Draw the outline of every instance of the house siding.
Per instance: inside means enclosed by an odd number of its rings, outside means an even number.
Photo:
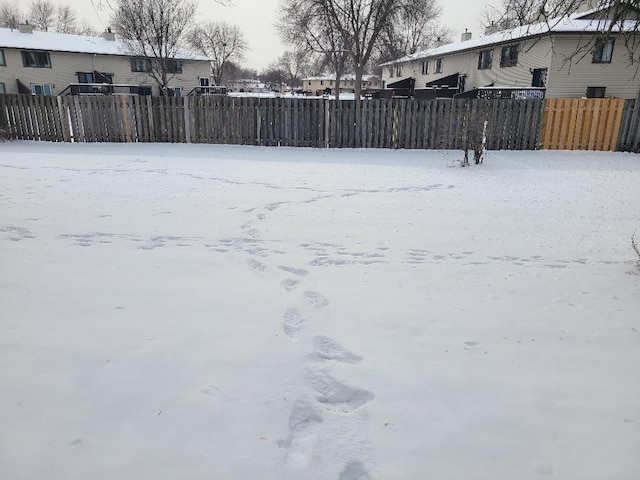
[[[335,78],[327,78],[323,79],[313,78],[307,78],[302,80],[302,89],[313,93],[321,92],[328,88],[335,92]],[[342,78],[340,81],[340,91],[343,93],[353,93],[355,90],[355,79],[346,79]],[[362,89],[377,89],[381,88],[381,82],[376,76],[362,81]]]
[[[97,54],[58,52],[50,51],[51,68],[42,68],[24,67],[21,54],[22,49],[0,47],[5,53],[6,66],[0,66],[0,83],[5,83],[6,93],[18,93],[17,79],[28,86],[35,84],[51,84],[53,88],[52,95],[58,95],[67,88],[69,84],[78,82],[77,72],[88,72],[97,71],[113,74],[113,83],[120,84],[149,85],[153,87],[153,95],[159,95],[159,89],[153,79],[145,74],[131,71],[130,56],[104,55]],[[199,85],[199,76],[210,77],[210,69],[209,62],[198,60],[182,60],[183,70],[181,74],[175,74],[168,85],[183,88],[183,95]]]
[[[638,96],[640,88],[640,77],[637,64],[631,65],[628,60],[628,54],[622,40],[615,41],[611,63],[593,63],[590,50],[584,55],[574,55],[576,49],[585,46],[586,41],[577,36],[557,35],[554,39],[554,55],[549,74],[551,78],[546,92],[549,97],[563,97],[568,98],[585,96],[587,87],[606,87],[605,97],[633,99]]]
[[[413,60],[402,64],[402,76],[389,76],[391,66],[383,66],[383,79],[386,85],[410,77],[416,78],[415,88],[424,88],[426,83],[458,73],[466,75],[465,91],[489,85],[523,88],[532,86],[532,69],[547,68],[546,97],[576,98],[585,96],[587,87],[606,87],[606,97],[633,99],[638,96],[640,87],[640,76],[636,65],[629,64],[628,55],[622,39],[616,41],[611,63],[593,63],[591,50],[574,57],[577,49],[586,45],[594,35],[566,34],[553,34],[549,34],[535,38],[480,47],[470,50]],[[500,57],[502,46],[516,43],[520,45],[518,63],[515,67],[500,68]],[[493,62],[491,69],[478,69],[478,57],[480,52],[489,49],[493,50]],[[442,73],[434,73],[435,61],[441,57],[444,61]],[[430,62],[428,74],[422,75],[422,63],[425,59]],[[398,62],[391,67],[395,73]]]
[[[549,38],[541,38],[536,41],[532,40],[524,40],[484,47],[462,52],[413,61],[402,65],[402,76],[389,77],[389,67],[383,67],[383,79],[386,85],[410,77],[416,78],[415,88],[425,88],[426,83],[458,73],[466,76],[465,91],[490,85],[501,86],[532,87],[532,75],[531,70],[535,68],[549,68],[551,61],[551,46]],[[518,65],[511,67],[500,67],[501,47],[518,43],[519,47]],[[493,56],[492,66],[488,69],[478,69],[478,61],[479,53],[485,50],[493,50]],[[443,59],[443,73],[434,73],[435,67],[435,61],[438,57]],[[428,75],[422,74],[422,62],[427,60],[430,62]]]

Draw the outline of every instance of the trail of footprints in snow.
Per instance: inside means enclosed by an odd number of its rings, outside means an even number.
[[[294,403],[289,418],[289,425],[287,438],[278,442],[279,446],[286,450],[286,464],[296,467],[307,467],[316,454],[318,441],[323,427],[330,428],[330,423],[324,415],[342,415],[340,430],[347,428],[358,434],[353,413],[374,399],[374,395],[366,390],[352,387],[331,376],[331,369],[336,362],[353,365],[361,363],[362,357],[351,352],[329,337],[317,335],[313,340],[313,352],[307,356],[309,362],[305,369],[305,380],[311,394],[302,394]],[[261,276],[267,269],[266,265],[253,257],[257,255],[267,257],[266,253],[255,246],[261,237],[260,231],[253,227],[253,221],[248,221],[240,227],[250,238],[230,240],[228,245],[237,247],[250,255],[246,262],[249,268]],[[285,334],[294,342],[298,342],[307,319],[297,307],[288,307],[284,313],[282,319],[282,327]],[[356,458],[350,458],[345,463],[337,480],[367,480],[372,478],[363,462]],[[297,277],[283,279],[280,285],[291,293],[299,288],[302,279],[308,276],[309,270],[285,265],[278,265],[277,270]],[[306,289],[301,296],[305,304],[319,313],[330,306],[330,302],[322,293]],[[283,203],[272,203],[264,208],[272,212]],[[256,219],[263,220],[267,217],[261,212]],[[375,254],[373,258],[383,255]],[[352,422],[347,426],[343,424]]]

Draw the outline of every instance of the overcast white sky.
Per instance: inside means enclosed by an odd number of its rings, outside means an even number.
[[[280,0],[234,0],[234,6],[223,7],[211,0],[200,0],[196,21],[213,20],[224,20],[237,24],[246,36],[251,50],[246,55],[245,65],[260,70],[277,58],[285,47],[281,44],[273,26]],[[484,0],[440,0],[444,12],[440,21],[455,33],[454,39],[459,39],[461,33],[467,28],[476,36],[479,32],[478,23],[481,11],[487,3],[499,4],[499,0],[488,2]],[[75,9],[80,19],[85,19],[96,28],[103,29],[108,25],[109,12],[105,10],[96,12],[92,5],[91,0],[52,0],[54,4],[61,5],[68,4]]]

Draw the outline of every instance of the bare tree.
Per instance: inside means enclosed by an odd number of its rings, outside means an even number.
[[[30,7],[30,20],[36,30],[47,31],[54,26],[55,16],[55,7],[50,0],[33,0]]]
[[[76,29],[75,33],[79,35],[90,36],[99,36],[99,32],[85,20],[83,20],[76,28]]]
[[[125,45],[126,53],[135,57],[140,57],[140,64],[138,68],[153,78],[160,88],[161,94],[166,94],[168,84],[175,74],[181,71],[181,63],[175,60],[181,49],[185,35],[191,23],[196,11],[196,4],[191,0],[115,0],[116,4],[112,19],[112,24]]]
[[[245,52],[248,50],[248,45],[243,34],[238,26],[230,24],[221,20],[220,22],[206,22],[198,25],[188,33],[187,40],[192,49],[210,58],[211,59],[212,71],[214,82],[218,85],[222,84],[222,80],[226,67],[230,61],[239,62],[243,60]]]
[[[336,98],[339,98],[340,93],[339,89],[340,81],[348,64],[350,53],[348,41],[339,30],[334,27],[331,17],[320,1],[316,0],[282,0],[280,14],[275,26],[283,41],[299,49],[306,51],[313,59],[317,66],[316,70],[326,67],[332,69],[335,74],[336,84]]]
[[[385,26],[380,36],[379,50],[374,63],[379,64],[399,58],[433,46],[438,39],[443,40],[452,36],[449,29],[443,26],[437,21],[441,14],[441,8],[435,0],[411,0],[400,8],[394,21]]]
[[[285,82],[292,88],[301,81],[302,77],[307,74],[310,68],[309,56],[309,52],[301,49],[296,49],[294,50],[287,50],[275,61],[272,67],[279,69],[282,73]]]
[[[71,33],[76,33],[77,29],[76,22],[76,15],[72,8],[68,5],[61,5],[57,7],[56,15],[56,19],[55,28],[57,32],[70,34]]]
[[[19,6],[15,3],[4,2],[0,4],[0,26],[8,28],[16,29],[21,22],[24,21],[21,17],[22,15]]]
[[[544,21],[553,17],[566,15],[574,12],[581,8],[587,8],[595,2],[587,0],[503,0],[499,6],[487,5],[483,11],[480,25],[485,29],[492,28],[496,30],[504,30]]]
[[[336,37],[337,50],[346,50],[355,71],[355,99],[359,102],[362,85],[362,78],[366,67],[379,46],[383,32],[397,23],[402,15],[413,15],[420,9],[424,8],[429,2],[417,0],[282,0],[282,6],[283,16],[299,12],[300,20],[296,25],[306,26],[313,21],[325,26],[324,30],[320,29],[319,33],[329,32]],[[288,21],[286,16],[283,20]]]

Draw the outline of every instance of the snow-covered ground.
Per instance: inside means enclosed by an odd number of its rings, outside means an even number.
[[[640,277],[630,245],[631,233],[640,227],[640,156],[577,152],[489,152],[485,165],[463,169],[450,166],[461,153],[425,151],[275,149],[221,146],[0,143],[0,478],[13,480],[160,479],[361,479],[518,480],[534,479],[635,480],[640,472]]]

